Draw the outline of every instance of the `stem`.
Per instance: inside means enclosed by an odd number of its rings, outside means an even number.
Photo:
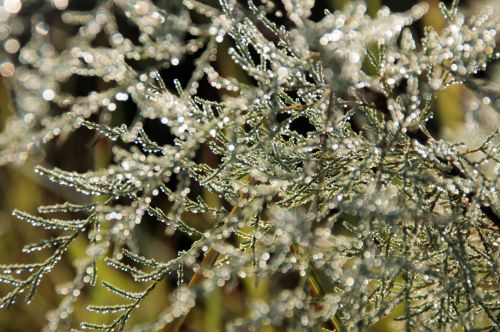
[[[200,265],[200,270],[194,273],[188,284],[188,288],[192,288],[199,282],[202,277],[201,269],[208,268],[214,265],[219,255],[219,253],[213,249],[209,248],[206,253]],[[185,315],[175,319],[169,323],[163,328],[163,332],[178,332],[184,323],[184,321],[189,313]],[[240,194],[240,198],[237,204],[235,204],[230,212],[228,217],[225,221],[232,219],[236,214],[238,210],[238,204],[242,197]]]
[[[210,267],[214,265],[219,255],[219,253],[211,248],[209,248],[203,259],[201,263],[201,267]],[[184,315],[175,319],[164,327],[163,332],[175,332],[179,331],[183,324],[188,314]],[[201,271],[197,271],[192,277],[188,285],[188,288],[193,288],[199,281],[202,277]]]
[[[310,285],[312,290],[311,292],[313,296],[319,296],[321,297],[325,295],[325,292],[323,286],[322,286],[318,277],[314,269],[312,267],[308,270],[308,274],[309,284]],[[332,324],[337,332],[344,332],[345,330],[342,325],[338,317],[338,313],[335,313],[333,317],[329,318]]]
[[[310,267],[307,272],[308,278],[308,282],[311,288],[311,295],[315,297],[323,297],[326,293],[322,285],[316,272],[313,267]],[[332,324],[337,332],[343,332],[347,330],[342,326],[339,318],[336,312],[333,317],[329,318]],[[291,252],[295,255],[297,252],[293,244],[291,247]]]

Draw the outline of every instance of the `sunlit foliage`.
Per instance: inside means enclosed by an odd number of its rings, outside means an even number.
[[[72,328],[112,331],[128,328],[139,331],[178,330],[200,297],[219,287],[235,287],[248,277],[296,280],[275,288],[269,301],[247,300],[247,314],[227,321],[227,331],[257,330],[267,324],[282,330],[313,330],[362,331],[401,307],[395,318],[408,330],[499,329],[499,225],[498,130],[483,134],[479,141],[455,143],[441,138],[429,128],[438,93],[458,83],[470,92],[473,100],[498,110],[498,91],[475,75],[500,57],[496,42],[500,28],[498,9],[488,7],[468,18],[458,9],[458,0],[440,10],[446,24],[441,32],[427,26],[418,38],[413,24],[425,15],[429,6],[421,2],[405,12],[393,13],[383,6],[372,18],[364,2],[350,2],[340,11],[324,13],[312,21],[315,0],[252,1],[144,0],[102,0],[84,10],[74,10],[68,0],[36,1],[4,0],[0,10],[0,35],[5,40],[0,69],[14,91],[16,114],[10,118],[0,138],[0,163],[21,163],[44,150],[44,143],[84,127],[106,137],[113,144],[111,164],[82,174],[46,165],[36,167],[37,174],[94,198],[87,204],[68,203],[40,207],[38,213],[15,211],[13,215],[37,227],[54,230],[53,237],[25,246],[24,251],[50,250],[47,260],[28,264],[0,265],[0,281],[13,287],[0,301],[5,308],[24,297],[28,303],[77,237],[87,237],[86,258],[75,262],[76,278],[63,288],[61,306],[48,314],[47,332]],[[190,239],[190,247],[166,262],[142,256],[136,234],[146,218],[163,223],[168,237],[181,231]],[[98,283],[124,299],[113,305],[91,304],[88,310],[111,316],[107,323],[80,322],[71,326],[72,303],[85,289]],[[131,315],[166,278],[176,278],[178,287],[161,304],[166,310],[154,321],[134,327],[125,324]],[[142,291],[134,292],[100,280],[97,262],[101,261],[128,274]],[[162,74],[188,58],[196,59],[184,84]],[[65,88],[70,79],[98,78],[92,93],[80,96]],[[165,144],[150,137],[143,123],[155,119],[172,139]],[[67,30],[56,35],[44,17],[55,11]],[[204,80],[219,93],[212,99],[201,96]],[[126,123],[115,114],[126,111],[131,101],[137,108]],[[233,74],[222,73],[216,64],[225,61],[234,64]],[[23,26],[31,31],[27,40],[16,39]],[[168,198],[169,205],[156,206],[158,197]],[[206,222],[202,227],[192,221],[196,215]],[[123,19],[138,32],[123,27]]]

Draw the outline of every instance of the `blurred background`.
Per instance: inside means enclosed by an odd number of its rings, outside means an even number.
[[[12,217],[11,210],[16,209],[34,213],[39,205],[59,203],[66,201],[83,202],[89,199],[69,189],[51,184],[33,172],[33,166],[41,162],[67,170],[82,171],[104,167],[111,162],[110,142],[86,129],[80,129],[69,135],[61,136],[47,144],[43,152],[30,158],[22,165],[0,166],[0,263],[24,263],[41,261],[48,256],[46,251],[25,254],[21,252],[23,245],[49,237],[50,232],[35,228]],[[74,276],[73,261],[85,254],[86,240],[82,236],[76,242],[55,269],[43,281],[32,303],[26,306],[21,300],[9,310],[0,310],[0,332],[41,331],[46,322],[45,313],[57,306],[61,298],[55,291],[56,286],[71,281]],[[217,289],[200,301],[192,311],[186,323],[185,331],[223,331],[225,320],[241,313],[244,308],[245,298],[252,297],[265,301],[269,293],[270,282],[262,279],[258,284],[249,279],[244,285],[233,290]],[[469,102],[475,99],[464,86],[455,85],[442,92],[435,105],[436,116],[431,126],[436,136],[452,140],[459,140],[472,134],[467,126]],[[159,259],[173,257],[178,250],[184,249],[188,242],[180,236],[167,237],[161,224],[146,219],[137,230],[141,252],[147,256],[149,252]],[[166,304],[165,297],[176,282],[172,280],[163,284],[132,317],[129,323],[150,321]],[[88,303],[114,303],[109,298],[109,293],[100,286],[93,289],[85,289],[80,299],[75,305],[75,321],[85,321],[90,315],[85,308]],[[12,100],[16,93],[9,90],[7,78],[0,76],[0,129],[4,127],[6,119],[15,112]],[[383,4],[395,11],[407,10],[418,1],[402,0],[368,0],[368,13],[373,16]],[[432,25],[438,30],[442,29],[444,22],[439,10],[437,0],[426,0],[431,6],[430,12],[416,25],[415,32],[421,33],[423,25]],[[182,84],[187,81],[193,67],[192,59],[187,59],[176,67],[162,73],[162,77],[169,77],[166,83],[171,84],[173,78],[179,78]],[[100,279],[105,279],[119,286],[128,285],[127,275],[100,265]],[[79,95],[86,95],[99,83],[88,78],[88,81],[68,81],[67,90]],[[164,144],[172,139],[160,124],[146,121],[146,129],[153,138]],[[334,10],[342,7],[349,0],[317,0],[314,16],[321,19],[324,7]],[[484,104],[485,109],[479,119],[485,127],[485,132],[493,130],[499,125],[497,115]],[[215,65],[221,73],[238,77],[238,69],[229,61],[221,61]],[[372,331],[398,331],[402,327],[386,319],[373,326]],[[127,123],[136,109],[131,101],[116,112]],[[202,97],[215,100],[220,97],[205,81],[199,90]],[[471,10],[488,1],[470,0],[461,2],[461,7]],[[91,6],[95,1],[69,1],[71,10]],[[47,17],[46,21],[58,24],[58,17]],[[490,69],[485,73],[478,74],[484,77],[494,75],[494,71]],[[7,294],[8,288],[1,284],[0,295]],[[274,331],[263,326],[262,331]],[[229,46],[223,43],[222,48]]]

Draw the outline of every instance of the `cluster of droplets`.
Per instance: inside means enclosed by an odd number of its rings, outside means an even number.
[[[184,54],[197,52],[205,43],[208,37],[200,36],[184,44],[183,37],[190,26],[190,15],[178,5],[172,5],[168,13],[157,7],[150,1],[104,1],[88,12],[65,10],[69,3],[63,0],[53,0],[50,5],[39,7],[40,13],[30,21],[21,13],[24,6],[34,9],[39,5],[10,0],[0,5],[1,17],[0,40],[5,40],[0,64],[2,75],[9,78],[16,91],[16,108],[21,116],[11,118],[0,140],[2,151],[0,158],[2,164],[15,161],[22,162],[31,154],[40,150],[39,143],[47,142],[61,135],[75,130],[82,123],[74,119],[86,119],[102,110],[113,112],[128,98],[123,96],[140,91],[140,74],[126,61],[152,59],[160,68],[178,65]],[[100,90],[92,91],[86,96],[74,96],[64,92],[66,82],[79,77],[97,77],[105,83]],[[142,32],[138,42],[134,41],[117,21],[116,12],[124,13],[130,21],[138,26]],[[78,28],[75,35],[54,30],[44,18],[52,13],[61,18],[62,30],[70,31],[74,27]],[[107,37],[110,47],[97,47],[93,45],[102,34]],[[64,110],[63,114],[53,114],[49,111],[53,105]],[[19,42],[29,37],[28,42]]]
[[[349,84],[356,83],[364,77],[361,70],[367,47],[372,43],[380,45],[385,45],[396,40],[404,27],[421,18],[426,13],[428,5],[424,3],[416,5],[409,11],[403,14],[392,14],[387,7],[382,8],[378,13],[375,19],[371,19],[366,13],[367,9],[366,4],[359,2],[353,2],[348,4],[346,9],[342,12],[339,11],[328,15],[316,26],[315,31],[328,31],[319,37],[319,43],[325,50],[324,62],[329,66],[335,76],[339,75]]]

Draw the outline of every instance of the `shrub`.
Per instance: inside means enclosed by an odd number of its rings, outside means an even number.
[[[23,294],[29,303],[40,285],[77,239],[86,238],[86,256],[75,261],[75,280],[63,288],[61,305],[48,313],[47,332],[75,328],[111,331],[124,329],[130,316],[164,280],[177,282],[160,305],[167,309],[148,321],[131,328],[138,331],[179,330],[196,302],[220,287],[236,293],[246,279],[270,282],[266,300],[246,295],[243,314],[225,317],[227,331],[256,330],[269,324],[280,330],[364,330],[388,315],[409,330],[499,329],[498,273],[500,210],[498,192],[498,129],[478,143],[465,136],[465,142],[454,143],[432,128],[437,96],[452,85],[474,94],[468,98],[498,109],[498,90],[476,74],[500,56],[496,41],[500,24],[497,8],[488,8],[467,19],[458,8],[458,1],[440,6],[445,24],[441,31],[427,25],[421,32],[415,24],[430,7],[423,2],[402,13],[392,13],[384,6],[370,16],[364,2],[349,2],[342,10],[320,14],[314,0],[253,1],[143,0],[109,0],[79,4],[62,0],[47,2],[4,0],[0,15],[0,23],[12,31],[0,70],[15,95],[16,114],[9,119],[0,138],[1,163],[20,163],[44,152],[44,142],[67,137],[80,127],[94,131],[98,140],[112,142],[112,160],[80,173],[43,164],[34,169],[40,176],[89,196],[85,201],[41,206],[36,214],[14,210],[15,217],[51,231],[51,237],[26,246],[23,251],[51,250],[45,261],[0,266],[0,280],[12,287],[0,302],[8,308]],[[87,309],[102,314],[112,314],[112,320],[72,323],[73,304],[79,295],[96,284],[123,298],[115,304],[92,303]],[[166,230],[163,242],[183,234],[187,246],[168,259],[144,256],[140,233],[157,220]],[[130,276],[128,287],[118,287],[96,269],[103,263]],[[151,133],[147,124],[154,123],[158,128]],[[31,33],[20,28],[32,24]],[[174,68],[192,62],[181,71]]]

